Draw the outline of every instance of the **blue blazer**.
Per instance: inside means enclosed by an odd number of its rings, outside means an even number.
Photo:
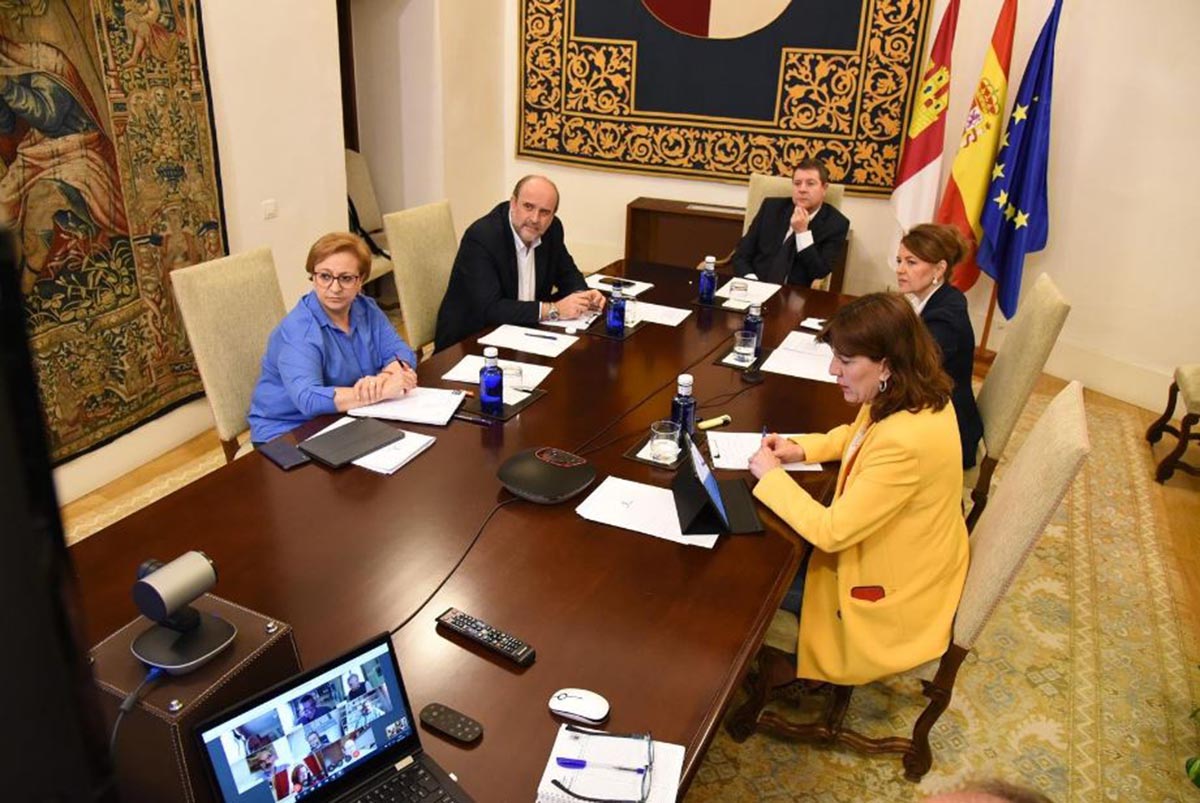
[[[975,344],[973,330],[968,313],[968,306],[963,292],[945,282],[928,299],[920,316],[941,350],[943,367],[953,382],[952,399],[962,443],[963,469],[975,466],[977,445],[983,434],[983,423],[979,413],[971,384]]]

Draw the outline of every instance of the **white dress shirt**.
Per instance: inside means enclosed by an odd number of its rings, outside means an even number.
[[[517,260],[518,276],[518,290],[517,301],[536,301],[536,279],[535,250],[541,243],[540,237],[527,247],[510,221],[510,228],[513,234]]]

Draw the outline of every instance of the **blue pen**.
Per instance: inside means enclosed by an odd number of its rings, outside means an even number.
[[[522,333],[526,336],[542,339],[551,340],[558,340],[554,335],[527,332]]]
[[[556,757],[556,762],[558,766],[568,769],[602,768],[628,772],[639,774],[643,774],[647,771],[645,767],[630,767],[600,762],[589,762],[583,759],[564,757]]]
[[[766,438],[768,434],[768,430],[767,426],[764,425],[762,428],[762,438]]]

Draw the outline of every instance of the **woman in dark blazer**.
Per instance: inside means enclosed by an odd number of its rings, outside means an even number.
[[[983,425],[976,403],[971,383],[975,340],[965,295],[949,283],[953,266],[963,259],[969,249],[966,241],[952,225],[922,224],[912,228],[901,240],[896,259],[896,271],[900,291],[905,293],[941,350],[943,367],[953,381],[952,402],[957,417],[962,447],[963,469],[975,466],[977,445],[983,434]]]

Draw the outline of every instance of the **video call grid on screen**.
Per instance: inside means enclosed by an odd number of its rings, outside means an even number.
[[[386,643],[360,654],[200,735],[209,753],[225,801],[241,803],[274,803],[299,800],[345,773],[346,769],[384,748],[407,738],[414,732],[388,653]]]

